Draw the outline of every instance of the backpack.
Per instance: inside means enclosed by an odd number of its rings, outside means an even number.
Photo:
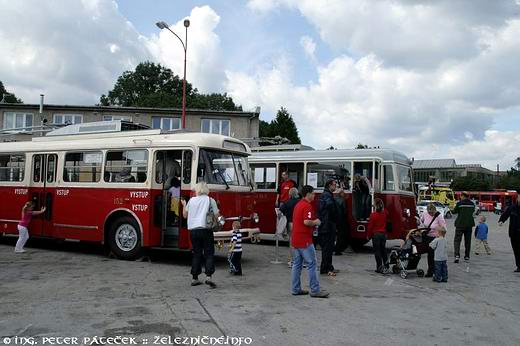
[[[213,210],[212,205],[212,200],[214,200],[210,197],[208,197],[210,200],[208,211],[206,215],[206,228],[214,232],[218,232],[222,229],[222,225],[219,221],[218,218]]]

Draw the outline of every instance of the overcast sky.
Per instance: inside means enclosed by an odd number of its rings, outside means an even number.
[[[162,19],[182,36],[184,17],[191,20],[188,36],[188,80],[203,92],[227,92],[247,110],[260,105],[262,119],[271,120],[280,106],[286,107],[295,119],[303,142],[316,148],[334,147],[351,148],[358,143],[398,149],[415,159],[436,158],[454,158],[460,163],[480,163],[494,170],[499,163],[502,169],[508,169],[520,154],[520,0],[252,0],[248,1],[94,0],[0,0],[0,79],[9,90],[28,103],[37,103],[39,94],[44,93],[49,104],[93,104],[111,88],[119,75],[142,61],[148,60],[161,63],[182,75],[183,52],[180,43],[169,32],[161,32],[153,23]]]

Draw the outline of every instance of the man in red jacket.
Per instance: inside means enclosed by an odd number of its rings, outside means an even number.
[[[308,291],[301,289],[301,284],[300,279],[303,260],[307,264],[309,275],[311,293],[311,297],[322,298],[327,298],[330,294],[321,290],[316,268],[317,266],[316,253],[312,239],[313,229],[321,224],[320,220],[315,217],[315,212],[311,203],[314,199],[313,186],[306,185],[302,189],[302,194],[303,198],[296,205],[293,212],[293,228],[291,236],[291,241],[293,257],[292,274],[292,295],[305,295],[309,293]]]

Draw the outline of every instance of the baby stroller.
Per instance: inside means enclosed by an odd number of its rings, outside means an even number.
[[[399,274],[404,280],[411,272],[415,271],[418,277],[424,277],[424,270],[416,268],[421,258],[421,254],[428,252],[429,246],[424,239],[422,231],[427,231],[427,229],[414,229],[409,232],[403,245],[398,249],[392,250],[390,254],[390,264],[393,264],[392,271],[395,274]]]

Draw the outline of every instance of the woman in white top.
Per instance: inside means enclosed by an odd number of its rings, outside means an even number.
[[[429,203],[427,207],[427,211],[421,214],[420,219],[421,227],[428,228],[428,230],[425,236],[425,240],[428,244],[432,241],[438,236],[437,229],[442,228],[446,229],[447,227],[446,222],[442,214],[438,211],[433,203]],[[434,268],[434,250],[429,248],[428,255],[428,269],[425,277],[432,277]]]
[[[207,228],[207,215],[210,208],[217,217],[219,213],[217,205],[214,199],[208,196],[209,192],[209,188],[205,182],[201,182],[195,185],[194,189],[196,196],[191,198],[187,204],[185,200],[181,201],[183,208],[183,215],[187,220],[188,228],[192,245],[192,266],[191,270],[192,278],[191,286],[196,286],[201,284],[198,278],[202,270],[202,261],[205,260],[205,270],[206,278],[205,283],[212,288],[216,288],[216,284],[212,281],[211,277],[215,270],[214,259],[214,240],[213,231]]]

